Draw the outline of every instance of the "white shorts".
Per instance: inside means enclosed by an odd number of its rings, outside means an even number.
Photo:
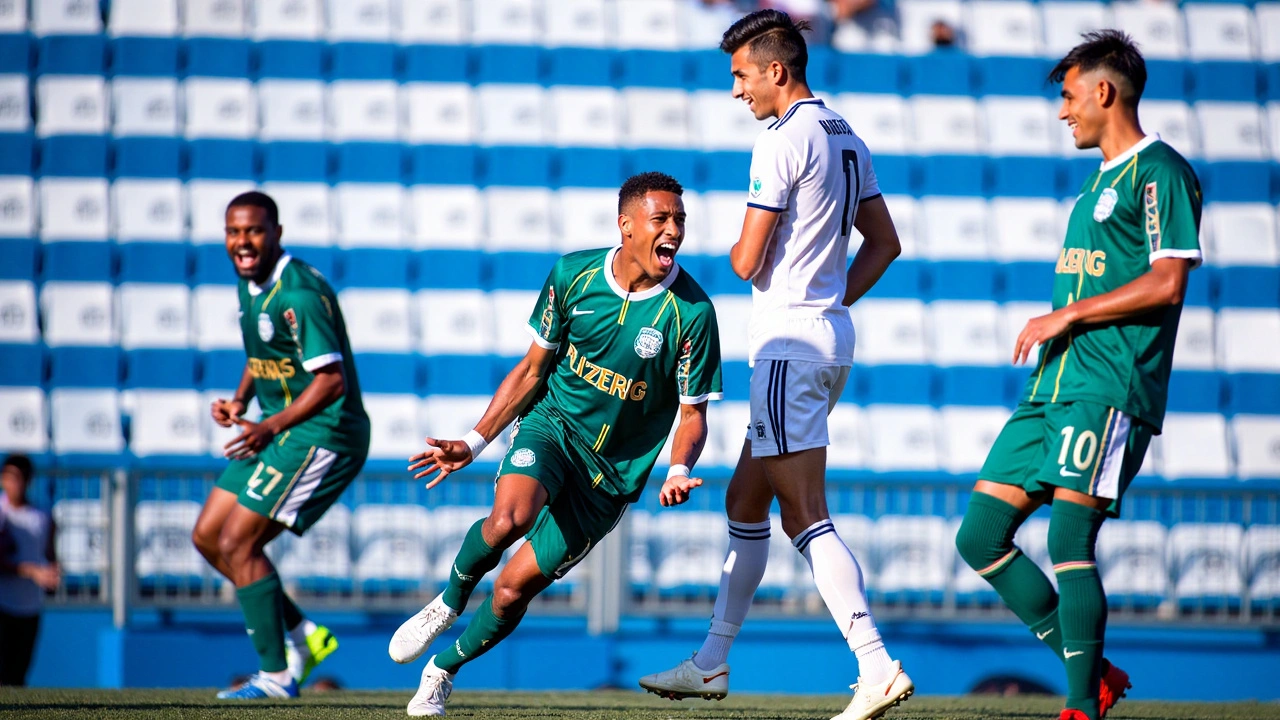
[[[750,388],[750,424],[747,437],[751,444],[751,457],[768,457],[830,445],[827,418],[842,393],[850,372],[848,366],[793,360],[759,360],[754,365]]]

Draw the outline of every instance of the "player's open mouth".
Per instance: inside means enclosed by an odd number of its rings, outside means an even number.
[[[674,264],[674,259],[679,246],[673,242],[663,242],[658,245],[655,251],[660,267],[670,269]]]
[[[244,248],[236,251],[232,254],[233,263],[238,271],[249,272],[255,270],[258,263],[258,253],[251,248]]]
[[[1072,132],[1073,136],[1077,134],[1078,128],[1078,124],[1074,121],[1068,120],[1068,126]]]

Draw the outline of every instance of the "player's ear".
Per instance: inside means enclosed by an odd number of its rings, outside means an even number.
[[[1106,108],[1110,107],[1118,98],[1118,89],[1115,84],[1105,77],[1099,77],[1095,91],[1095,96],[1099,106]]]
[[[769,66],[768,70],[769,74],[769,78],[774,84],[781,85],[785,83],[786,77],[786,68],[779,61],[772,61]]]
[[[624,237],[630,237],[632,233],[632,218],[627,214],[623,213],[618,216],[618,226],[621,233]]]

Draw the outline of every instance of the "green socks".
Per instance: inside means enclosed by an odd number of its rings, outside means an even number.
[[[285,656],[283,605],[284,591],[277,573],[273,572],[261,579],[235,591],[243,612],[247,631],[260,658],[260,670],[267,672],[280,672],[287,668]]]
[[[1045,574],[1013,544],[1013,538],[1021,522],[1017,509],[1004,501],[984,493],[975,492],[971,496],[963,521],[956,538],[957,549],[966,562],[992,585],[1005,603],[1025,625],[1061,659],[1062,633],[1058,627],[1058,597]]]
[[[296,604],[287,594],[282,591],[283,609],[283,618],[285,630],[291,630],[297,627],[305,618],[301,610]]]
[[[1095,548],[1097,533],[1106,516],[1103,512],[1071,502],[1059,501],[1053,504],[1048,539],[1048,545],[1059,587],[1059,618],[1062,634],[1062,655],[1067,671],[1068,685],[1067,708],[1080,710],[1093,719],[1098,718],[1104,632],[1107,618],[1107,605],[1104,591],[1096,565]]]
[[[448,585],[443,594],[443,600],[446,605],[460,613],[464,610],[472,593],[484,575],[496,568],[502,558],[503,550],[493,548],[487,544],[482,535],[483,518],[475,522],[468,531],[452,566]]]
[[[523,617],[523,613],[515,618],[500,618],[495,615],[492,608],[492,595],[490,595],[477,610],[471,621],[454,645],[436,655],[434,661],[436,666],[450,673],[456,673],[461,666],[485,653],[512,633]]]

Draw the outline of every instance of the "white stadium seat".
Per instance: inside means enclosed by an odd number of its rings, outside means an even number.
[[[1,74],[0,79],[0,132],[25,132],[29,130],[31,125],[31,111],[29,99],[29,85],[27,76],[20,74]]]
[[[454,44],[463,42],[467,39],[469,28],[468,0],[419,0],[411,3],[394,3],[393,8],[397,13],[397,21],[392,25],[402,43],[431,43]]]
[[[271,39],[314,40],[322,37],[324,28],[322,0],[255,0],[253,16],[254,20],[253,37],[257,40]]]
[[[517,45],[522,44],[533,44],[539,42],[539,29],[538,16],[541,3],[536,0],[488,0],[482,12],[472,2],[472,31],[471,40],[477,44]]]
[[[0,280],[0,343],[20,343],[25,344],[39,342],[40,336],[36,299],[35,284],[28,280]]]
[[[916,154],[978,154],[980,147],[980,123],[977,103],[973,98],[960,96],[918,95],[911,98],[909,102],[911,114],[911,147]]]
[[[1280,311],[1272,309],[1223,308],[1219,311],[1217,333],[1219,367],[1230,372],[1280,372]]]
[[[918,230],[918,203],[916,199],[907,195],[895,195],[887,194],[883,196],[897,232],[902,250],[902,258],[907,259],[919,257],[920,234]],[[850,253],[852,257],[854,250],[851,243]]]
[[[1199,125],[1204,157],[1211,160],[1259,160],[1270,157],[1264,135],[1264,124],[1260,106],[1250,102],[1222,102],[1204,101],[1196,103],[1195,112]]]
[[[406,353],[412,351],[415,345],[412,329],[411,295],[404,289],[346,288],[339,293],[339,303],[342,309],[352,350],[358,352]]]
[[[902,405],[873,405],[866,408],[866,417],[871,439],[870,468],[876,472],[899,471],[933,471],[939,469],[937,419],[934,410],[926,406]]]
[[[989,205],[989,226],[992,232],[991,239],[993,243],[992,258],[1002,261],[1055,261],[1061,247],[1061,234],[1057,233],[1058,216],[1058,204],[1054,200],[1026,198],[993,198]]]
[[[1030,517],[1018,529],[1015,536],[1015,545],[1044,572],[1053,586],[1057,586],[1056,575],[1053,570],[1053,562],[1049,555],[1047,538],[1050,521],[1048,517]]]
[[[576,188],[565,188],[556,193],[555,202],[559,242],[558,251],[565,252],[601,247],[614,242],[619,232],[617,225],[618,218],[617,191],[613,190]],[[691,211],[686,203],[686,213]]]
[[[113,214],[114,237],[120,242],[135,240],[180,242],[186,233],[186,217],[182,184],[179,180],[122,178],[116,180],[111,187]]]
[[[1215,355],[1215,330],[1216,316],[1212,309],[1201,307],[1184,307],[1181,312],[1175,344],[1173,363],[1174,369],[1203,370],[1214,370],[1217,366]]]
[[[225,240],[225,211],[228,203],[240,193],[255,189],[255,184],[251,181],[201,180],[194,179],[186,183],[186,206],[190,214],[190,238],[193,244],[223,244]],[[293,236],[293,228],[289,228],[291,243]]]
[[[1280,525],[1251,525],[1245,533],[1246,551],[1246,568],[1249,596],[1254,601],[1273,601],[1280,598]]]
[[[484,414],[492,398],[487,396],[433,395],[421,401],[419,408],[419,426],[421,434],[439,439],[450,438],[461,438]],[[510,440],[509,428],[501,434],[488,445],[482,456],[486,462],[498,463],[507,451]],[[456,546],[449,550],[451,559]],[[476,517],[483,517],[487,510]]]
[[[138,502],[134,510],[134,526],[136,549],[135,572],[144,580],[195,582],[213,578],[213,569],[198,552],[191,538],[192,530],[202,509],[200,503],[190,500],[166,501],[144,500]]]
[[[730,3],[694,3],[686,2],[681,5],[680,33],[683,47],[693,49],[717,49],[726,30],[740,17],[740,12]]]
[[[690,120],[690,99],[688,94],[679,90],[652,88],[626,88],[621,91],[626,144],[632,147],[661,148],[683,148],[693,145],[693,133]]]
[[[617,27],[624,30],[615,37],[620,48],[648,48],[673,50],[680,47],[680,14],[678,0],[617,0],[615,7]]]
[[[569,87],[551,87],[548,93],[549,109],[551,113],[551,139],[556,145],[578,147],[614,147],[621,141],[621,101],[617,91],[610,88]]]
[[[1167,592],[1169,579],[1165,556],[1167,533],[1163,525],[1152,521],[1111,520],[1103,524],[1098,534],[1096,555],[1101,579],[1108,595],[1163,597]]]
[[[657,561],[654,580],[659,589],[680,592],[697,592],[718,586],[727,552],[728,538],[723,517],[717,513],[702,511],[657,513],[650,518],[650,534],[655,540]]]
[[[28,28],[27,3],[23,2],[15,2],[0,6],[0,33],[13,33],[26,32]]]
[[[750,410],[749,403],[742,401],[720,401],[709,404],[708,413],[709,437],[707,447],[713,449],[713,456],[702,459],[702,464],[727,467],[736,465],[742,450],[750,422]]]
[[[201,350],[224,349],[243,349],[243,344],[239,319],[240,309],[237,287],[232,285],[199,285],[192,290],[192,320],[194,345]]]
[[[532,291],[499,291],[488,293],[493,306],[495,350],[497,354],[510,357],[525,355],[532,342],[532,338],[528,330],[528,320],[533,312],[540,293]]]
[[[209,411],[215,400],[225,400],[234,397],[235,388],[223,388],[225,389],[207,390],[200,395],[200,418],[202,431],[209,456],[220,458],[224,457],[224,447],[243,431],[236,425],[225,428],[213,422]],[[243,417],[253,420],[261,417],[261,407],[256,397],[250,401]]]
[[[939,421],[941,425],[941,465],[944,470],[953,473],[975,473],[981,468],[992,445],[1008,419],[1009,412],[1002,408],[983,408],[956,406],[950,406],[939,409]]]
[[[993,155],[1046,156],[1056,154],[1055,110],[1050,102],[1039,98],[996,97],[985,97],[980,103],[986,150]],[[993,0],[1001,4],[1006,0]]]
[[[1185,477],[1229,477],[1232,473],[1232,464],[1227,442],[1227,426],[1223,416],[1212,413],[1168,413],[1164,419],[1161,447],[1161,468],[1163,477],[1173,480]]]
[[[1016,56],[1028,56],[1041,54],[1041,17],[1032,3],[1021,0],[1011,2],[1007,0],[970,0],[966,5],[966,16],[965,30],[968,50],[975,55]]]
[[[934,197],[925,197],[920,202],[920,216],[923,232],[921,254],[925,257],[936,260],[951,259],[985,259],[991,256],[988,246],[991,241],[987,223],[988,213],[986,202],[979,198]]]
[[[908,591],[941,593],[946,589],[954,556],[954,544],[946,520],[942,517],[886,515],[876,520],[875,529],[879,569],[874,590],[881,593],[888,593]]]
[[[416,317],[419,324],[417,335],[419,342],[417,351],[424,354],[467,354],[484,355],[494,351],[493,323],[494,312],[487,294],[479,289],[460,290],[420,290],[415,297]]]
[[[418,398],[410,393],[385,394],[381,393],[363,393],[363,403],[370,418],[371,428],[369,457],[376,459],[402,459],[422,450],[422,435],[419,431]]]
[[[906,154],[909,140],[906,102],[901,95],[882,94],[842,93],[837,98],[834,109],[847,120],[854,130],[875,153],[892,154]]]
[[[1201,144],[1195,118],[1190,106],[1181,100],[1170,100],[1152,99],[1143,101],[1139,107],[1140,120],[1143,128],[1149,133],[1159,134],[1161,139],[1187,157],[1198,157],[1201,152]]]
[[[353,514],[353,529],[356,552],[355,577],[359,580],[396,580],[412,583],[422,583],[431,580],[428,576],[430,555],[429,539],[431,516],[425,508],[415,505],[364,504],[357,507]]]
[[[399,139],[399,117],[398,86],[395,81],[360,81],[342,80],[329,83],[328,90],[329,137],[333,140],[342,141],[360,140],[367,141],[393,141]]]
[[[432,559],[429,576],[434,582],[445,583],[450,578],[453,562],[469,530],[476,521],[487,517],[491,508],[487,506],[453,505],[444,505],[431,511],[428,529],[430,536],[429,543],[432,550]],[[482,583],[491,583],[496,574],[491,572]]]
[[[1110,27],[1112,23],[1109,8],[1101,2],[1079,2],[1069,0],[1045,2],[1040,3],[1045,42],[1044,53],[1056,57],[1063,56],[1080,42],[1082,34]]]
[[[473,88],[468,83],[427,83],[413,82],[401,86],[400,97],[404,106],[405,118],[404,136],[407,141],[417,143],[470,143],[478,137],[478,121]]]
[[[329,246],[333,244],[334,228],[330,198],[330,186],[324,183],[298,183],[268,182],[262,184],[262,190],[272,196],[278,205],[280,226],[286,228],[290,245]],[[225,215],[225,203],[219,214]]]
[[[830,516],[836,532],[860,564],[864,577],[864,586],[873,587],[877,567],[875,542],[877,538],[875,522],[865,515],[849,513],[840,513]],[[781,538],[786,538],[785,534],[781,534]]]
[[[45,453],[49,446],[48,417],[45,394],[39,387],[0,387],[0,451],[6,452]]]
[[[532,250],[550,250],[554,248],[555,239],[552,221],[552,192],[547,188],[489,187],[485,191],[488,233],[487,249]]]
[[[56,552],[59,564],[64,574],[79,575],[103,572],[107,569],[110,540],[107,530],[107,516],[104,499],[61,499],[54,504],[52,512],[53,519],[57,527]]]
[[[203,416],[208,415],[208,406],[202,403],[199,393],[193,390],[172,390],[138,389],[132,391],[133,406],[130,425],[130,450],[139,457],[159,455],[196,455],[208,452],[203,431]]]
[[[540,145],[547,141],[549,135],[544,104],[545,90],[536,85],[496,84],[478,85],[476,92],[479,115],[480,140],[486,144]]]
[[[233,138],[250,139],[255,137],[258,129],[258,116],[255,88],[249,80],[232,78],[190,77],[184,81],[185,115],[185,135],[188,139],[205,138]]]
[[[705,193],[703,197],[707,220],[705,241],[698,249],[698,253],[712,255],[728,255],[732,247],[740,237],[746,210],[746,195],[742,192],[732,192],[717,191]],[[744,178],[744,187],[748,183]]]
[[[698,146],[705,150],[751,150],[758,136],[771,123],[756,120],[741,102],[723,90],[698,90],[692,94],[692,120]]]
[[[1193,60],[1253,60],[1256,54],[1256,42],[1252,30],[1255,24],[1253,15],[1248,6],[1240,4],[1200,3],[1187,3],[1181,8],[1187,25],[1188,55]]]
[[[36,235],[36,217],[35,184],[32,178],[27,176],[0,176],[0,237],[30,238]]]
[[[335,188],[337,211],[337,244],[341,247],[402,247],[407,245],[405,209],[406,199],[403,186],[391,183],[340,183]]]
[[[1146,57],[1180,59],[1186,56],[1186,45],[1181,14],[1175,5],[1136,3],[1115,3],[1111,5],[1114,16],[1114,27],[1125,31],[1136,41]]]
[[[1268,62],[1280,60],[1280,2],[1259,2],[1254,7],[1260,59]]]
[[[827,448],[828,467],[844,469],[860,469],[866,467],[868,463],[869,444],[864,414],[861,408],[850,403],[840,402],[833,407],[827,419],[828,431],[830,444]],[[735,463],[736,459],[727,459],[729,463]]]
[[[187,37],[222,37],[239,38],[247,35],[248,19],[248,10],[247,3],[221,0],[183,0],[183,34]]]
[[[924,54],[934,50],[931,28],[935,21],[940,20],[957,29],[962,28],[964,24],[963,3],[958,0],[904,0],[896,4],[900,22],[900,32],[903,52],[907,54]]]
[[[716,295],[711,298],[716,310],[717,322],[720,333],[721,358],[725,360],[742,361],[747,360],[749,355],[749,345],[746,331],[751,315],[752,299],[750,295],[737,294],[735,295]]]
[[[1007,360],[1007,354],[999,342],[998,330],[999,320],[999,305],[990,301],[934,301],[928,307],[928,335],[927,342],[931,363],[941,366],[991,366],[998,365]]]
[[[39,180],[40,216],[40,236],[44,241],[67,240],[107,240],[109,232],[108,184],[105,178],[68,178],[46,177]]]
[[[604,0],[558,0],[544,4],[544,31],[542,43],[550,47],[606,47],[615,35],[611,11],[613,3],[608,3]]]
[[[926,363],[925,305],[917,299],[863,299],[853,306],[854,326],[859,329],[856,356],[860,363],[873,364]]]
[[[186,284],[124,283],[117,288],[116,298],[119,323],[119,343],[123,349],[146,348],[183,348],[188,346],[191,333],[190,311],[190,292]]]
[[[1258,478],[1275,479],[1280,478],[1280,418],[1273,415],[1251,415],[1239,414],[1231,420],[1231,430],[1234,442],[1236,461],[1236,475],[1243,480]]]
[[[176,78],[161,78],[116,76],[113,80],[111,89],[112,109],[111,133],[117,137],[138,136],[176,136],[179,132],[178,99],[178,84]]]
[[[481,191],[473,186],[418,185],[409,189],[413,246],[419,249],[448,247],[453,248],[479,248],[485,235],[485,218],[483,197]]]
[[[1011,357],[1018,336],[1031,318],[1048,314],[1053,310],[1048,298],[1051,289],[1046,286],[1046,300],[1042,302],[1015,302],[1002,304],[1000,308],[1001,315],[999,344],[1007,357]],[[1028,374],[1034,368],[1028,367]]]
[[[100,33],[102,29],[101,19],[98,6],[91,2],[69,2],[65,0],[31,0],[31,30],[38,36],[55,35],[79,35]],[[20,7],[26,3],[17,3]]]
[[[1239,597],[1243,588],[1241,562],[1244,533],[1241,527],[1233,523],[1179,523],[1169,530],[1169,565],[1174,578],[1174,595],[1180,599],[1214,599]]]
[[[105,80],[102,76],[90,75],[44,75],[37,80],[37,101],[39,110],[36,131],[39,136],[46,137],[56,135],[99,135],[107,133],[108,121],[108,99]]]
[[[329,0],[326,4],[327,36],[331,41],[354,40],[360,41],[387,42],[392,39],[392,0]]]
[[[1268,203],[1212,203],[1205,210],[1208,217],[1202,220],[1202,227],[1207,225],[1212,239],[1207,259],[1214,264],[1222,266],[1241,265],[1261,265],[1268,266],[1280,264],[1280,246],[1277,242],[1277,224],[1276,209]]]
[[[114,321],[112,288],[109,283],[85,282],[45,282],[40,291],[40,309],[44,327],[43,338],[45,343],[51,346],[76,346],[109,345],[116,341]]]
[[[52,450],[59,454],[91,453],[96,454],[112,454],[121,452],[125,447],[120,422],[121,411],[118,393],[112,389],[72,389],[56,388],[50,392],[50,403],[52,423]]]
[[[295,580],[312,580],[345,579],[351,576],[350,542],[351,538],[351,510],[339,502],[331,506],[319,520],[300,538],[286,531],[273,545],[280,545],[275,563],[282,576]]]
[[[109,35],[116,37],[158,36],[165,37],[177,35],[179,28],[178,0],[112,0],[107,29]]]
[[[1267,116],[1266,120],[1270,138],[1272,138],[1271,147],[1271,157],[1275,159],[1280,159],[1280,101],[1272,101],[1265,104]]]
[[[317,141],[325,138],[326,128],[326,87],[321,81],[265,78],[258,81],[258,91],[261,119],[260,139],[264,141],[286,140]]]
[[[697,192],[686,188],[682,197],[686,213],[685,238],[681,247],[681,251],[691,254],[706,254],[710,245],[710,225],[706,205],[702,196]],[[609,234],[601,237],[597,242],[597,246],[606,241],[605,238],[617,239],[618,235],[615,216],[615,223]],[[614,212],[616,213],[616,192],[615,194]],[[705,277],[699,277],[699,281],[705,280]]]

